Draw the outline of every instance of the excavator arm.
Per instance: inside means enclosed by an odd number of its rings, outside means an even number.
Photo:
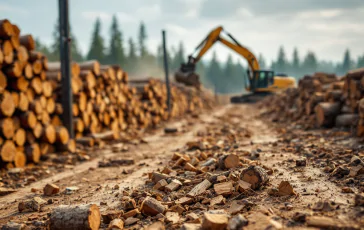
[[[220,36],[224,31],[222,27],[220,26],[211,31],[207,36],[196,48],[194,53],[188,57],[188,63],[182,64],[180,70],[176,74],[176,80],[184,83],[188,85],[195,85],[200,86],[198,79],[198,75],[195,74],[196,65],[211,47],[218,41],[225,45],[234,51],[247,60],[249,67],[251,71],[248,71],[248,76],[250,84],[256,76],[253,73],[260,70],[260,67],[258,61],[252,52],[247,48],[241,45],[231,34],[227,33],[225,34],[233,41],[230,41]]]
[[[225,39],[220,36],[224,31],[222,27],[217,27],[216,29],[212,30],[209,34],[196,48],[195,53],[199,51],[196,57],[190,56],[190,60],[191,60],[193,64],[196,64],[205,54],[217,41],[219,41],[240,55],[248,61],[249,66],[252,71],[256,71],[260,69],[259,63],[253,53],[248,49],[240,44],[231,34],[227,33],[226,33],[228,37],[230,37],[233,42],[231,42]]]

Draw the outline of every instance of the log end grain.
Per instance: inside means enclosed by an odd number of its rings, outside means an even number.
[[[243,170],[240,176],[240,177],[243,181],[247,182],[252,185],[252,189],[258,189],[263,185],[268,182],[269,178],[268,175],[264,169],[258,166],[251,166],[244,170]]]

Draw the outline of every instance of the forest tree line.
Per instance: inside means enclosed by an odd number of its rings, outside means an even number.
[[[159,77],[164,77],[163,64],[163,52],[161,43],[158,47],[156,54],[146,46],[148,37],[146,26],[143,22],[140,23],[138,33],[136,38],[130,37],[126,41],[120,25],[116,16],[113,16],[111,25],[109,29],[110,38],[107,42],[101,33],[101,23],[100,19],[96,19],[91,37],[91,42],[87,54],[83,55],[78,46],[77,39],[70,28],[70,33],[72,41],[71,53],[72,59],[77,62],[94,59],[99,60],[101,64],[118,64],[129,73],[130,77],[144,77],[148,76]],[[301,60],[298,48],[295,48],[292,54],[287,54],[283,46],[280,46],[276,59],[271,63],[267,63],[263,55],[259,54],[258,58],[261,69],[271,69],[278,73],[283,73],[298,79],[305,74],[310,74],[319,71],[334,73],[341,75],[345,74],[349,69],[364,67],[364,54],[355,59],[347,48],[343,56],[342,61],[335,63],[331,61],[325,61],[319,60],[313,51],[308,51]],[[218,93],[239,93],[243,91],[246,73],[246,67],[239,62],[234,62],[230,54],[224,63],[219,62],[218,55],[215,51],[211,60],[198,62],[197,69],[202,81],[206,87],[214,89]],[[50,61],[59,61],[60,54],[59,37],[59,25],[57,20],[52,34],[53,40],[52,44],[48,46],[44,44],[38,39],[36,39],[37,49],[47,55]],[[167,49],[169,66],[171,75],[187,58],[183,44],[181,41],[178,46]]]

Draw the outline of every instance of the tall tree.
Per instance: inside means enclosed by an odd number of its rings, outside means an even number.
[[[276,72],[280,72],[285,73],[287,70],[287,61],[285,52],[283,47],[282,45],[279,49],[278,56],[277,60],[275,64],[275,70]]]
[[[142,58],[146,57],[148,53],[147,49],[146,44],[147,35],[145,25],[143,21],[140,24],[138,37],[138,41],[140,57]]]
[[[221,67],[218,61],[216,52],[214,50],[212,59],[210,62],[207,72],[207,77],[208,81],[213,88],[216,94],[220,92],[220,86],[221,88],[220,81],[224,78],[222,77],[223,73]]]
[[[265,69],[267,66],[266,67],[266,62],[264,56],[260,53],[258,57],[258,61],[261,69]]]
[[[124,50],[122,33],[119,27],[119,24],[116,15],[114,15],[112,19],[112,22],[110,30],[110,34],[111,34],[110,38],[110,42],[108,50],[107,61],[110,64],[118,64],[122,66],[124,66],[126,61]]]
[[[35,41],[36,46],[36,50],[42,53],[49,58],[51,54],[49,48],[45,45],[43,44],[39,38],[36,38]]]
[[[357,68],[363,68],[364,66],[364,55],[360,56],[358,58],[357,65],[356,63]]]
[[[91,39],[91,43],[89,51],[87,55],[87,59],[89,60],[94,59],[98,60],[101,63],[105,63],[105,51],[104,40],[102,36],[101,35],[101,22],[99,18],[95,21],[94,28]]]
[[[293,52],[292,65],[293,70],[297,71],[298,73],[299,71],[300,65],[300,61],[299,56],[298,49],[295,47]]]
[[[50,61],[59,61],[60,57],[60,44],[59,21],[57,18],[56,24],[55,22],[54,28],[52,33],[53,41],[49,49],[49,55],[48,57]],[[69,31],[71,39],[71,56],[72,60],[79,62],[79,61],[83,61],[83,56],[80,50],[79,49],[77,40],[74,34],[72,33],[72,29],[70,25],[69,26]]]
[[[345,72],[349,71],[352,66],[351,64],[352,64],[351,56],[350,53],[349,49],[346,49],[344,55],[344,57],[342,67],[342,74],[347,73]]]
[[[138,63],[138,59],[137,57],[135,44],[131,37],[128,41],[129,47],[129,51],[127,61],[127,70],[132,74],[134,74],[136,70]]]
[[[174,57],[173,58],[173,65],[172,63],[173,68],[171,69],[176,69],[180,67],[181,63],[184,63],[185,57],[185,51],[184,46],[182,42],[180,42],[179,45],[178,49]]]
[[[315,54],[311,51],[309,51],[305,57],[303,63],[303,69],[304,73],[311,74],[317,71],[318,67],[318,62]]]

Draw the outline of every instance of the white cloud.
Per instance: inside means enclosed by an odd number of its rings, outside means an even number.
[[[110,21],[112,16],[110,13],[108,13],[100,11],[84,11],[86,12],[81,12],[82,17],[86,19],[93,20],[97,19],[95,18],[100,18],[100,20],[105,21]]]
[[[21,14],[29,14],[29,11],[25,9],[17,7],[13,7],[9,5],[5,4],[0,4],[0,12],[12,13]]]
[[[163,14],[162,13],[161,8],[159,4],[154,4],[150,6],[144,6],[137,9],[136,14],[139,17],[137,18],[141,18],[145,21],[152,21],[162,17]]]
[[[135,19],[135,17],[134,17],[130,14],[123,12],[117,12],[116,14],[118,19],[121,23],[130,22],[134,21]]]

